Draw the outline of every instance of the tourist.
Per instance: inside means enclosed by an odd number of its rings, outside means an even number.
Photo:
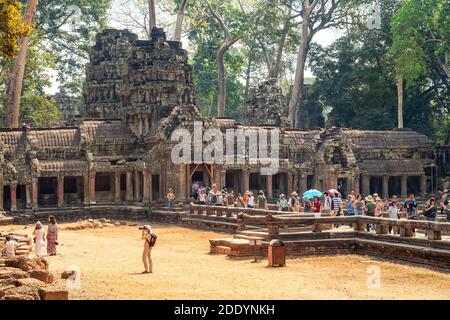
[[[199,197],[199,189],[200,187],[198,182],[196,181],[195,181],[192,186],[192,197],[193,197],[195,201],[197,201]]]
[[[299,212],[300,205],[300,201],[299,201],[297,192],[292,192],[291,197],[289,200],[288,205],[290,211],[295,212]]]
[[[279,207],[280,211],[284,212],[288,212],[289,211],[288,202],[286,195],[282,194],[281,194],[279,203]]]
[[[437,206],[437,202],[435,198],[431,198],[429,201],[429,205],[425,208],[424,213],[428,220],[429,221],[435,222],[437,219],[437,214],[438,210]]]
[[[142,240],[144,240],[144,247],[142,259],[143,259],[144,266],[145,270],[143,273],[152,273],[153,271],[153,266],[151,254],[153,248],[156,242],[157,237],[155,233],[152,231],[152,227],[150,225],[146,225],[142,230]]]
[[[305,213],[310,213],[312,209],[312,204],[310,199],[306,197],[305,196],[304,201],[303,209]]]
[[[333,215],[339,216],[341,215],[342,205],[342,200],[339,193],[335,193],[333,198],[332,199],[332,210],[335,214]]]
[[[239,194],[238,192],[235,203],[236,207],[243,208],[245,208],[246,205],[243,197],[240,192]]]
[[[376,204],[373,197],[369,195],[369,196],[364,199],[367,201],[367,202],[364,209],[367,216],[374,217],[375,217]],[[370,232],[372,226],[371,224],[367,224],[366,226],[367,232]]]
[[[202,205],[206,204],[206,193],[204,188],[202,188],[199,194],[199,201],[201,205],[202,203]]]
[[[218,206],[222,206],[223,204],[224,199],[223,194],[222,192],[218,191],[215,194],[215,200],[214,205]]]
[[[247,208],[251,209],[255,208],[255,201],[254,194],[251,192],[250,191],[248,195]]]
[[[352,195],[349,195],[346,202],[345,207],[346,205],[346,215],[349,216],[355,216],[354,199]]]
[[[243,197],[244,203],[245,204],[245,208],[248,208],[248,204],[249,196],[250,192],[248,191],[246,191]]]
[[[364,213],[364,211],[365,203],[361,194],[358,194],[356,197],[356,199],[353,204],[354,208],[354,211],[355,215],[363,215]]]
[[[56,247],[58,244],[58,229],[55,217],[51,215],[48,218],[48,223],[49,223],[46,235],[47,245],[47,254],[50,256],[55,256],[56,254]]]
[[[45,232],[41,222],[38,221],[35,226],[34,232],[33,232],[35,247],[35,253],[37,257],[41,257],[42,255],[42,248],[44,247],[45,237]]]
[[[235,191],[231,191],[231,192],[227,194],[227,200],[228,206],[234,206],[235,199],[234,192]]]
[[[321,204],[320,200],[318,196],[315,196],[313,200],[313,204],[312,205],[314,214],[315,213],[321,213],[322,203]]]
[[[328,192],[325,192],[324,195],[324,203],[323,207],[324,213],[328,213],[331,212],[332,205],[332,201],[331,197],[330,197]]]
[[[376,205],[375,213],[375,217],[382,217],[382,216],[384,212],[384,204],[379,196],[375,197],[374,197]]]
[[[450,222],[450,202],[447,202],[447,208],[445,204],[446,203],[441,203],[440,208],[441,206],[441,213],[442,215],[446,215],[447,217],[447,221]]]
[[[167,195],[168,205],[168,210],[171,211],[173,210],[173,206],[175,199],[176,198],[174,193],[173,190],[174,189],[169,189],[169,191]]]
[[[8,235],[6,235],[5,240],[5,245],[4,254],[7,258],[11,258],[15,257],[15,251],[18,246],[18,243],[14,240],[12,236]]]
[[[405,201],[403,207],[406,211],[407,217],[409,219],[416,219],[417,217],[417,207],[418,207],[414,194],[410,194],[409,199]]]
[[[389,213],[390,219],[397,220],[399,219],[399,213],[400,205],[398,201],[397,196],[394,195],[389,203],[388,211]],[[389,226],[389,233],[393,233],[394,234],[398,233],[397,227]]]
[[[259,209],[263,209],[267,210],[268,208],[267,198],[266,197],[263,190],[260,190],[258,195],[257,202],[257,208]]]

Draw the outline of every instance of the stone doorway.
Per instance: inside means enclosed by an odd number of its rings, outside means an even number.
[[[26,186],[24,185],[17,185],[16,198],[16,202],[17,210],[22,210],[26,209]]]
[[[56,207],[57,205],[56,185],[57,185],[56,177],[41,177],[38,181],[38,203],[39,207]]]
[[[100,203],[111,202],[113,201],[113,190],[114,176],[113,174],[101,173],[97,173],[95,179],[95,185],[96,203]]]
[[[416,197],[421,195],[420,184],[420,177],[418,176],[409,176],[407,179],[407,186],[408,194],[412,193],[417,196]]]
[[[4,186],[3,191],[3,196],[4,210],[7,211],[11,211],[11,189],[9,185],[8,186]]]
[[[389,177],[388,186],[388,192],[390,197],[394,196],[395,194],[397,197],[401,197],[401,177]]]
[[[152,175],[152,199],[155,200],[162,199],[162,195],[160,189],[160,175]]]
[[[381,197],[382,197],[383,191],[382,189],[383,185],[383,177],[373,176],[371,177],[370,178],[370,186],[369,191],[371,195],[375,194],[376,193]]]
[[[64,205],[74,206],[78,206],[83,203],[84,195],[84,190],[83,177],[67,176],[69,177],[64,177]]]

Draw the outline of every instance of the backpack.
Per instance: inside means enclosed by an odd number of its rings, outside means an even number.
[[[157,239],[157,235],[153,232],[151,232],[150,235],[150,239],[148,240],[147,241],[150,247],[154,247],[156,243]]]

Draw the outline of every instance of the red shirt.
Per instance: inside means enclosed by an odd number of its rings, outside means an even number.
[[[313,204],[314,212],[316,213],[320,213],[321,211],[321,207],[322,205],[320,201],[315,202]]]

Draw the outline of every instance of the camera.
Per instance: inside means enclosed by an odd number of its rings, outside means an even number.
[[[146,228],[142,226],[141,227],[140,225],[139,230],[144,230]]]

